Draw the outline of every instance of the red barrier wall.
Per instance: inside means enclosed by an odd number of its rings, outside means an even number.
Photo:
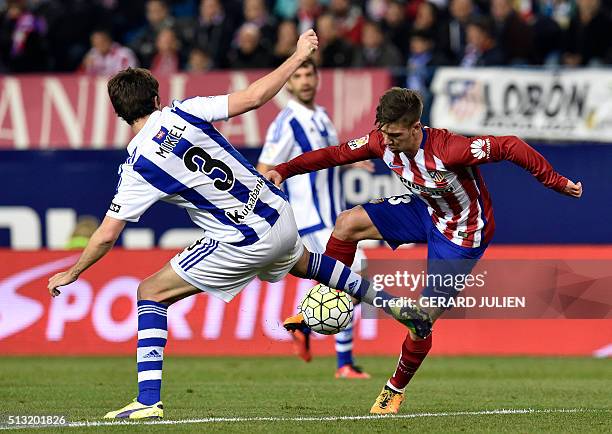
[[[173,256],[174,252],[157,250],[127,251],[116,249],[85,273],[80,280],[63,289],[63,295],[51,300],[45,286],[48,277],[72,264],[79,254],[72,252],[28,252],[0,251],[0,354],[132,354],[135,346],[136,324],[135,293],[139,281],[157,270]],[[289,337],[281,326],[282,319],[292,312],[302,294],[312,283],[290,277],[276,284],[254,281],[229,305],[203,295],[184,300],[169,310],[169,353],[199,355],[286,354],[290,352]],[[441,320],[436,324],[434,353],[447,355],[476,354],[589,355],[612,342],[612,320]],[[396,354],[406,330],[391,320],[368,320],[358,322],[355,329],[355,348],[359,354]],[[612,259],[612,247],[547,247],[514,246],[510,247],[490,247],[486,258],[575,258]],[[333,354],[333,338],[317,336],[316,354]],[[397,251],[392,257],[422,258],[425,252],[422,247]],[[391,258],[391,250],[386,249],[368,250],[369,258]]]
[[[132,136],[128,125],[114,115],[106,90],[107,78],[73,74],[45,76],[41,75],[13,76],[0,77],[0,148],[32,149],[45,148],[90,148],[125,147]],[[326,70],[321,72],[320,88],[317,102],[327,109],[342,141],[360,136],[372,128],[378,97],[390,86],[390,76],[387,70]],[[203,96],[225,94],[245,88],[254,81],[264,75],[267,71],[244,72],[233,71],[229,72],[213,72],[202,75],[177,74],[158,78],[160,85],[160,96],[163,103],[168,104],[173,100],[199,95]],[[267,128],[288,100],[288,94],[283,91],[270,102],[257,110],[218,124],[218,128],[232,143],[250,146],[262,146]]]

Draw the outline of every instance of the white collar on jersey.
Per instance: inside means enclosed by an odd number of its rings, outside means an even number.
[[[314,106],[314,111],[300,103],[294,99],[290,99],[287,105],[287,107],[291,109],[298,117],[303,117],[304,119],[311,120],[315,113],[325,110],[322,107],[316,104]]]
[[[162,112],[159,109],[154,112],[150,114],[145,124],[141,130],[134,136],[127,146],[127,150],[128,154],[132,155],[136,149],[139,143],[141,143],[148,133],[151,128],[156,122]]]

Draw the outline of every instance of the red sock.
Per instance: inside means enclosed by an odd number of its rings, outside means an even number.
[[[392,386],[400,391],[404,389],[410,381],[427,355],[432,345],[432,337],[431,333],[425,340],[412,341],[410,334],[408,334],[402,346],[402,352],[395,372],[389,381]]]
[[[357,242],[351,241],[346,241],[340,240],[336,238],[332,235],[329,240],[326,246],[325,255],[335,259],[350,267],[353,263],[355,257],[357,246]]]

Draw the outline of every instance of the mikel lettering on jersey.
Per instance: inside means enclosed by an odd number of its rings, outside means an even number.
[[[166,154],[170,154],[171,153],[182,136],[182,132],[185,132],[186,126],[181,127],[173,125],[171,129],[169,130],[162,126],[157,134],[153,137],[153,141],[159,144],[158,151],[154,154],[161,156],[162,158],[166,158]]]

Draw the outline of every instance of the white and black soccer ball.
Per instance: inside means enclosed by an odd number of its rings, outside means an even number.
[[[353,312],[353,303],[351,297],[344,293],[328,287],[322,284],[318,284],[308,291],[301,303],[299,308],[303,315],[306,323],[312,330],[318,333],[328,335],[335,334],[341,331],[351,323]]]

